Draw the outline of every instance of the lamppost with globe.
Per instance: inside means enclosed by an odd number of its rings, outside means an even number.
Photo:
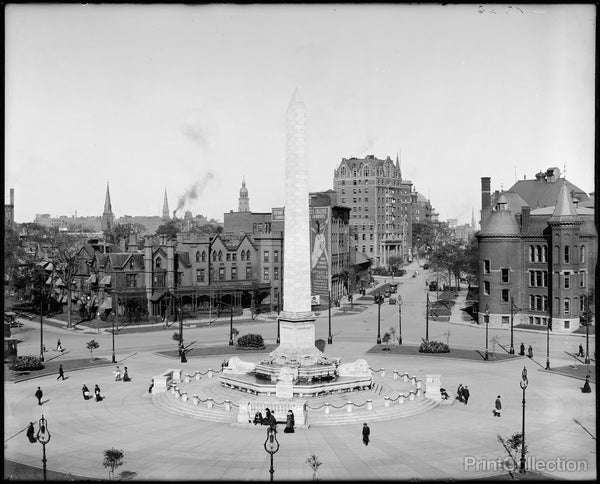
[[[270,467],[269,471],[270,473],[270,481],[273,481],[274,468],[273,465],[273,455],[278,452],[279,448],[279,443],[276,437],[276,429],[272,426],[267,427],[267,437],[264,443],[264,447],[266,452],[270,454]]]
[[[522,377],[520,382],[520,386],[523,392],[522,407],[522,444],[520,464],[519,473],[526,473],[525,464],[525,408],[526,402],[525,395],[525,391],[528,385],[527,372],[526,367],[524,367],[522,373]]]
[[[42,444],[43,448],[43,457],[42,461],[43,465],[43,478],[45,482],[47,479],[47,469],[46,465],[47,463],[45,446],[49,443],[51,436],[48,429],[48,425],[47,421],[43,414],[39,420],[39,426],[37,434],[37,438],[38,442]]]
[[[489,318],[490,314],[489,310],[489,306],[490,305],[486,304],[485,312],[484,314],[484,318],[486,326],[486,343],[485,356],[485,360],[488,361],[488,334]]]

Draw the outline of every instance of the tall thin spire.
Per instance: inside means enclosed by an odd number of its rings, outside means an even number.
[[[165,186],[164,197],[163,207],[162,214],[162,218],[165,219],[170,219],[170,214],[168,205],[167,192],[166,188]]]
[[[104,209],[104,213],[112,213],[111,198],[110,200],[109,184],[107,180],[106,194],[105,199]]]

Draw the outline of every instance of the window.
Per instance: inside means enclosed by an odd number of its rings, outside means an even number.
[[[348,173],[346,167],[344,166],[345,167],[341,167],[340,171],[340,175],[343,177],[347,177]]]
[[[537,295],[535,297],[535,309],[539,311],[543,310],[543,306],[542,297],[543,296]]]
[[[535,258],[535,249],[533,245],[530,245],[529,248],[529,262],[534,262]]]
[[[274,267],[273,275],[274,279],[274,280],[278,280],[279,278],[279,272],[278,267]]]
[[[205,282],[205,269],[201,268],[203,269],[197,269],[196,272],[196,282]]]
[[[548,258],[548,250],[547,246],[543,246],[542,249],[542,262],[547,262]]]
[[[223,255],[221,249],[218,253],[218,261],[221,262],[222,260]]]
[[[569,329],[570,327],[570,321],[564,321],[564,329]]]
[[[237,267],[232,267],[231,270],[231,280],[237,280]]]
[[[137,287],[137,274],[127,274],[126,277],[126,283],[127,287]]]
[[[226,261],[230,261],[231,259],[231,254],[228,252],[226,255]]]
[[[529,308],[530,310],[534,310],[535,308],[535,295],[529,295]]]
[[[162,261],[160,257],[157,257],[155,263],[155,267],[157,268],[161,268]]]
[[[214,252],[213,250],[212,257],[213,262],[216,262],[217,258],[217,254],[215,250]]]
[[[510,321],[509,316],[501,316],[501,322],[504,326],[504,324],[508,325]]]
[[[579,262],[581,263],[585,263],[586,255],[586,246],[584,245],[583,244],[580,248],[579,258]]]
[[[269,262],[269,251],[266,251],[266,249],[263,253],[263,261],[265,262]]]
[[[220,267],[218,273],[219,281],[221,281],[225,280],[225,269],[224,267]]]
[[[559,246],[555,244],[554,249],[554,256],[553,261],[556,265],[557,264],[559,260],[560,250]]]
[[[263,279],[265,280],[269,280],[269,268],[267,267],[266,266],[263,270]]]
[[[176,275],[176,286],[181,286],[182,284],[183,278],[183,274],[182,272],[178,272]]]
[[[563,302],[564,314],[565,315],[569,315],[570,313],[570,300],[569,298],[565,298]]]
[[[246,268],[246,280],[251,280],[253,279],[252,268],[253,267],[249,266],[247,267]]]
[[[580,287],[586,287],[586,271],[581,271],[579,274],[579,283]]]
[[[504,283],[508,283],[509,281],[509,269],[505,268],[502,268],[501,271],[501,282]]]
[[[490,260],[484,260],[483,263],[483,270],[484,274],[489,274],[490,272]]]
[[[565,273],[563,276],[564,285],[564,289],[569,289],[570,287],[570,275],[569,273]]]
[[[244,261],[245,259],[245,251],[242,251],[241,254],[241,261]]]
[[[132,258],[129,263],[129,267],[130,269],[134,269],[134,262]]]
[[[510,290],[508,289],[502,289],[502,301],[505,302],[509,302],[510,296]]]
[[[200,260],[200,253],[198,250],[195,254],[195,258],[196,262],[199,262]]]
[[[483,284],[483,291],[485,295],[489,295],[490,293],[490,282],[488,281],[484,281]]]
[[[232,253],[232,261],[237,261],[237,253]]]
[[[206,262],[206,253],[207,252],[203,251],[201,256],[201,260],[203,263]]]
[[[246,260],[249,261],[251,260],[250,250],[248,249],[246,252]]]
[[[165,278],[164,274],[159,274],[154,276],[154,283],[155,287],[160,288],[164,287],[165,283]]]
[[[564,263],[566,264],[570,263],[570,245],[569,247],[568,245],[564,247]]]
[[[279,262],[279,252],[278,250],[274,250],[274,256],[273,258],[274,262]]]

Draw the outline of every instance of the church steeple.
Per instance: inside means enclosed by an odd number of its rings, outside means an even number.
[[[170,214],[168,206],[167,191],[165,186],[164,199],[162,213],[162,218],[166,220],[170,218]]]
[[[250,212],[249,203],[248,190],[247,190],[244,176],[242,183],[242,188],[240,189],[239,196],[239,202],[238,211],[241,212]]]
[[[101,226],[103,231],[111,231],[113,227],[114,221],[114,216],[112,212],[112,208],[108,180],[107,185],[106,191],[104,208],[101,221]]]

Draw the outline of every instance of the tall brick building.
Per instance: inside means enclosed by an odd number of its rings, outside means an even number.
[[[387,265],[389,257],[396,256],[410,257],[412,244],[412,182],[402,179],[398,156],[395,163],[388,157],[384,161],[371,154],[363,158],[343,158],[339,166],[334,172],[334,188],[337,193],[339,205],[350,207],[350,225],[354,234],[354,245],[357,251],[372,259],[374,265],[381,266]]]
[[[509,327],[512,312],[515,324],[547,325],[551,317],[553,331],[569,332],[576,330],[587,307],[594,313],[595,268],[597,261],[597,234],[594,222],[593,202],[587,194],[561,176],[558,168],[550,168],[545,172],[539,172],[534,180],[519,180],[507,191],[491,193],[490,178],[482,178],[482,193],[481,230],[477,235],[480,253],[479,319],[481,323],[485,322],[486,308],[491,325]]]

